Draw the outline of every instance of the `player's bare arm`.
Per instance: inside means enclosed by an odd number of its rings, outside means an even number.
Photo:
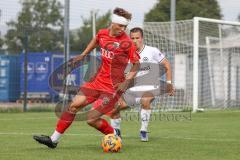
[[[117,91],[124,92],[126,91],[131,81],[136,75],[140,67],[140,62],[138,61],[136,61],[131,68],[130,71],[126,77],[125,81],[119,84],[118,87]]]
[[[97,47],[98,44],[96,38],[94,37],[89,43],[85,50],[82,52],[83,53],[73,58],[72,63],[75,64],[84,59],[84,57],[90,53],[93,49]]]
[[[171,96],[173,96],[175,91],[175,90],[172,83],[172,76],[171,65],[169,61],[165,58],[165,59],[162,60],[161,64],[165,67],[166,73],[167,90],[168,94]]]

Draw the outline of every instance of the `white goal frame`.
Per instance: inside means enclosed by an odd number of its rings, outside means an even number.
[[[198,73],[199,55],[199,22],[201,21],[214,23],[219,24],[231,25],[240,26],[240,22],[227,21],[223,20],[219,20],[207,18],[198,17],[194,17],[193,22],[194,23],[193,26],[193,43],[194,47],[193,48],[193,112],[196,112],[198,109],[198,84],[199,80]]]

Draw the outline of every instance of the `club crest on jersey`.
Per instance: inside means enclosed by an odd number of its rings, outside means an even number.
[[[148,61],[148,57],[143,57],[143,61],[145,62]]]

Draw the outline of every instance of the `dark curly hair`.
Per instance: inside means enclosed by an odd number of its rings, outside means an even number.
[[[131,20],[132,16],[132,14],[125,10],[121,8],[117,7],[113,10],[113,13],[119,16],[121,16],[129,20]]]

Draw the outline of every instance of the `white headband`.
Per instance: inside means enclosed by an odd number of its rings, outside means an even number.
[[[112,17],[112,22],[115,23],[121,24],[124,25],[128,25],[130,22],[131,21],[121,16],[119,16],[115,14],[113,14]]]

